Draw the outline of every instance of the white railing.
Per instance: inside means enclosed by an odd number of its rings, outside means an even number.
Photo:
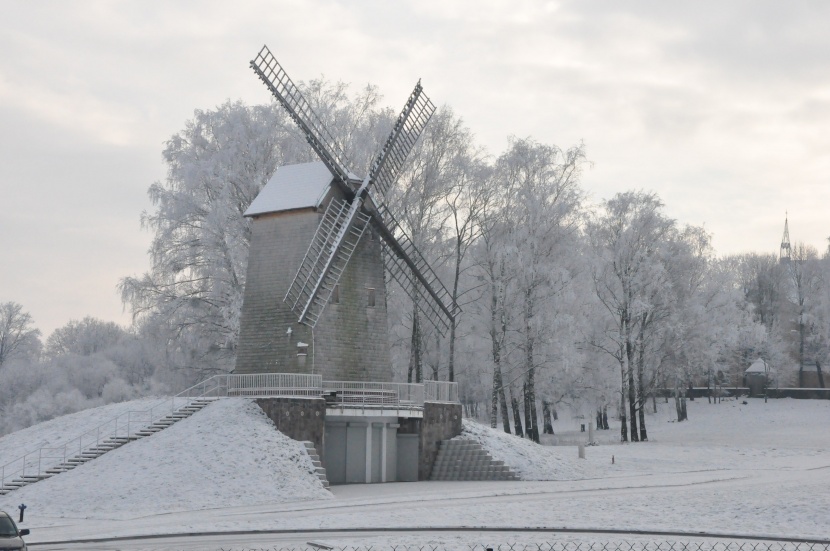
[[[301,374],[266,373],[261,374],[227,375],[227,396],[310,396],[319,397],[323,391],[322,377],[319,375]]]
[[[323,381],[323,387],[324,395],[328,405],[343,407],[402,407],[406,408],[415,407],[422,407],[424,402],[424,386],[420,384],[397,383],[359,382],[333,381]]]
[[[440,402],[459,403],[458,386],[456,382],[438,381],[424,381],[425,401]]]

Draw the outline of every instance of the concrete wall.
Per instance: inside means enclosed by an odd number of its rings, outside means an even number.
[[[368,227],[339,282],[339,303],[328,303],[314,330],[297,322],[298,317],[283,300],[311,241],[323,214],[310,209],[263,215],[254,218],[245,289],[240,322],[240,332],[235,373],[318,373],[328,380],[363,381],[392,381],[392,375],[387,333],[386,295],[380,241]],[[297,345],[301,342],[308,344],[308,356],[298,356]],[[368,306],[369,288],[375,289],[375,307]]]
[[[396,438],[397,452],[396,475],[396,480],[400,482],[407,482],[418,481],[419,455],[419,448],[420,440],[418,434],[402,434],[398,433]]]
[[[324,437],[326,413],[325,402],[322,398],[262,398],[255,401],[265,413],[274,423],[277,429],[288,437],[300,441],[313,441],[319,455],[323,457],[324,453]]]
[[[397,442],[396,433],[399,419],[392,417],[350,416],[330,416],[325,427],[325,450],[324,465],[327,470],[328,479],[331,484],[392,482],[397,480]]]
[[[461,434],[462,429],[462,411],[461,404],[451,404],[431,402],[425,402],[424,407],[424,416],[420,424],[420,431],[418,480],[429,480],[438,450],[438,441],[449,439]]]
[[[824,388],[770,388],[767,392],[768,398],[784,398],[807,399],[830,399],[830,389]]]
[[[802,371],[799,377],[800,378],[799,385],[802,388],[810,389],[815,388],[821,388],[821,382],[818,376],[818,372],[814,368]],[[830,377],[828,377],[828,373],[822,371],[822,375],[824,380],[825,385],[830,384]]]
[[[686,388],[680,389],[682,395],[693,398],[707,398],[707,396],[716,397],[716,389],[707,387],[693,387],[692,389]],[[741,386],[736,388],[735,386],[720,386],[721,395],[725,397],[731,397],[748,396],[750,388]],[[674,397],[675,389],[655,389],[654,393],[657,397],[662,398],[668,397],[670,399]]]

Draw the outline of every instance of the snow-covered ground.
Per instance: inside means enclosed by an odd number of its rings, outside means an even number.
[[[0,498],[0,508],[8,511],[21,502],[28,504],[29,512],[53,517],[130,518],[164,512],[316,499],[331,499],[331,494],[321,485],[303,445],[279,433],[259,407],[245,399],[230,398],[216,401],[200,412],[150,437],[138,440],[108,453],[73,470],[23,488]],[[61,439],[57,431],[66,429],[66,424],[58,419],[10,434],[0,442],[6,456],[5,445],[7,439],[16,443],[19,433],[27,433],[33,440],[53,442]],[[82,411],[69,417],[82,418]],[[100,416],[97,407],[90,415]]]
[[[576,446],[540,447],[468,422],[461,437],[481,441],[493,455],[522,472],[522,482],[431,482],[338,486],[330,493],[319,487],[300,445],[280,435],[254,405],[241,399],[226,399],[156,435],[130,444],[78,468],[0,498],[0,508],[9,511],[22,502],[28,505],[25,527],[32,529],[31,542],[111,536],[254,530],[290,530],[455,527],[611,528],[645,530],[824,538],[830,533],[830,401],[753,400],[709,404],[702,400],[689,403],[689,422],[671,423],[672,404],[659,404],[660,413],[648,416],[649,443],[587,446],[585,460],[578,459]],[[426,545],[440,541],[493,544],[495,536],[470,535],[399,535],[362,538],[377,545],[406,541]],[[50,440],[45,423],[0,439],[0,456],[12,436],[30,442]],[[364,545],[353,537],[322,535],[318,538],[334,544]],[[282,546],[277,536],[260,536],[256,547]],[[240,548],[224,537],[222,547]],[[146,547],[165,548],[156,543]]]

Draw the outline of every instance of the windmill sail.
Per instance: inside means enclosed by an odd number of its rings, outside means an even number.
[[[373,165],[370,172],[370,191],[378,190],[383,198],[397,180],[408,155],[434,112],[435,107],[426,95],[422,93],[422,87],[419,81],[406,103],[393,128],[392,132]]]
[[[383,240],[385,265],[390,274],[410,296],[414,302],[432,324],[442,332],[447,330],[452,319],[460,313],[460,309],[446,288],[387,207],[383,206],[378,209],[382,222],[372,218]]]
[[[330,171],[346,196],[346,201],[333,199],[329,204],[293,281],[284,299],[298,316],[300,322],[314,327],[370,221],[375,225],[383,240],[387,268],[395,279],[407,290],[432,323],[440,330],[444,330],[460,310],[434,272],[384,204],[384,198],[390,187],[394,185],[411,150],[436,108],[423,92],[420,82],[415,87],[398,118],[389,137],[357,192],[349,186],[350,176],[346,157],[341,148],[265,45],[251,64],[252,68],[280,102],[307,137],[309,143]],[[370,206],[363,203],[368,196],[371,200]]]
[[[349,180],[348,160],[338,143],[324,125],[297,87],[271,53],[267,46],[263,46],[256,58],[249,63],[252,68],[284,107],[295,122],[306,135],[307,140],[323,162],[341,183],[346,190],[348,196],[352,193],[346,184]]]

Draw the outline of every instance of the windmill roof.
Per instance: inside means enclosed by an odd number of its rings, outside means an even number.
[[[305,208],[317,208],[323,199],[334,177],[323,163],[318,161],[309,163],[282,166],[278,169],[245,211],[244,216],[250,217],[268,213]]]

